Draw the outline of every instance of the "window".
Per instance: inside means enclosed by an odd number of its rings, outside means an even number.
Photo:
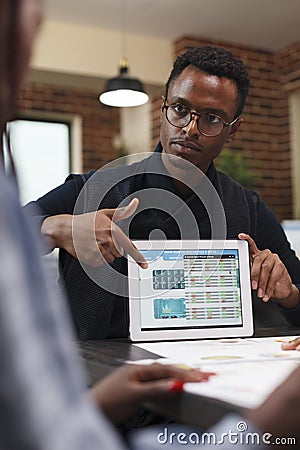
[[[62,121],[30,119],[24,119],[16,120],[10,123],[11,145],[18,178],[21,203],[24,204],[32,200],[35,200],[50,190],[64,182],[65,179],[71,171],[81,171],[81,139],[77,140],[73,138],[79,135],[78,125],[82,125],[76,119],[69,121]]]

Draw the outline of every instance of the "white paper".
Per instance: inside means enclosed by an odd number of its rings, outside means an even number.
[[[266,338],[228,339],[194,341],[164,342],[137,344],[137,346],[166,358],[166,362],[175,362],[208,371],[212,371],[216,373],[207,383],[189,383],[183,388],[187,391],[221,400],[243,407],[252,408],[259,406],[276,387],[284,381],[287,377],[300,363],[300,352],[294,351],[281,351],[281,342],[291,340],[292,337],[271,337]]]

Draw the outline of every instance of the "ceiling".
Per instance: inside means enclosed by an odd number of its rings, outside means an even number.
[[[300,0],[46,0],[46,18],[53,20],[98,27],[105,29],[124,31],[130,33],[147,35],[172,40],[185,35],[193,35],[209,39],[248,46],[272,51],[282,48],[300,40]]]

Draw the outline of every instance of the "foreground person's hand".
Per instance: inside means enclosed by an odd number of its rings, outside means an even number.
[[[213,373],[209,372],[202,372],[196,369],[192,369],[188,370],[169,365],[163,365],[156,363],[149,365],[125,365],[115,371],[110,375],[99,382],[91,389],[93,397],[109,419],[115,423],[119,423],[133,415],[141,406],[144,401],[154,399],[158,397],[171,395],[182,390],[184,382],[196,382],[207,381]]]
[[[300,368],[297,368],[268,398],[261,406],[247,413],[246,417],[264,433],[269,433],[273,436],[269,436],[270,442],[274,442],[277,437],[279,442],[275,445],[276,449],[287,448],[284,444],[280,445],[280,438],[287,437],[296,439],[296,443],[290,448],[300,448]],[[287,442],[283,438],[282,443]]]

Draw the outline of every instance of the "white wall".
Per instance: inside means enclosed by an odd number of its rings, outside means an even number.
[[[131,108],[122,108],[121,115],[121,134],[127,149],[130,154],[136,153],[140,153],[149,152],[153,149],[151,148],[150,117],[150,103],[137,107]]]
[[[160,85],[165,84],[173,62],[172,47],[171,41],[138,35],[126,34],[126,55],[121,55],[121,34],[96,28],[51,21],[46,21],[43,25],[36,43],[31,66],[35,69],[103,77],[108,78],[116,74],[119,60],[121,56],[127,56],[130,66],[130,72],[147,83]]]
[[[290,121],[291,155],[292,181],[293,203],[293,214],[295,219],[300,219],[300,176],[299,178],[300,170],[300,131],[299,127],[300,115],[300,92],[298,91],[290,95],[289,100]]]
[[[51,21],[45,21],[38,37],[32,59],[31,68],[39,71],[52,72],[54,76],[58,73],[77,75],[102,79],[106,79],[117,75],[120,56],[127,56],[130,65],[129,72],[135,77],[139,78],[146,84],[151,85],[152,93],[158,87],[164,86],[166,82],[173,64],[172,42],[168,40],[126,33],[126,55],[121,55],[121,33],[90,27]],[[121,137],[131,153],[151,151],[150,110],[150,104],[138,107],[124,109],[121,113]]]

